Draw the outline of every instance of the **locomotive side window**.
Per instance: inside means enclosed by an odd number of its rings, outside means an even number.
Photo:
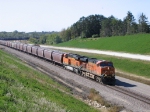
[[[100,63],[100,66],[104,67],[107,66],[113,67],[113,64],[110,62],[107,63],[103,62],[104,63]]]
[[[113,67],[113,64],[112,63],[108,63],[108,67],[109,66]]]
[[[106,63],[100,63],[100,66],[104,67],[102,66],[107,66]]]

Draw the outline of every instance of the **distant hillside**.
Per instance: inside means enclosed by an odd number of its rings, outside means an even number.
[[[55,46],[62,46],[68,47],[85,48],[90,49],[107,50],[113,51],[126,52],[130,53],[145,54],[150,54],[150,34],[135,34],[133,35],[122,36],[118,36],[103,38],[88,38],[80,39],[70,40],[70,41],[58,44]]]
[[[19,40],[25,39],[29,39],[31,37],[36,38],[40,38],[41,36],[50,34],[59,33],[54,31],[48,32],[43,32],[45,31],[39,32],[26,32],[28,33],[24,32],[20,32],[16,30],[12,32],[6,32],[4,31],[0,32],[0,40],[16,40],[21,39]]]

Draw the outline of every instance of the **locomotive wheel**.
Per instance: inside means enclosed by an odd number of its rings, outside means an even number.
[[[102,82],[100,77],[96,76],[95,75],[95,80],[98,82]]]
[[[85,73],[84,75],[83,73],[83,77],[86,77]]]
[[[85,77],[86,77],[86,74],[85,76],[86,72],[82,71],[82,76]]]
[[[77,74],[79,74],[79,70],[75,68],[72,70]]]
[[[104,77],[101,77],[101,84],[105,84],[104,81]]]

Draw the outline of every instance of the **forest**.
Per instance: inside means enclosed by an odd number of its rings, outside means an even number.
[[[32,43],[41,44],[50,44],[50,45],[68,41],[72,39],[79,38],[97,38],[104,37],[119,36],[135,34],[140,33],[150,33],[150,24],[148,20],[148,19],[144,13],[141,13],[138,19],[136,20],[132,13],[129,10],[123,20],[116,18],[112,15],[110,17],[106,17],[102,15],[90,15],[87,17],[82,17],[76,22],[72,24],[72,25],[65,29],[66,28],[63,29],[59,32],[52,31],[50,32],[43,32],[45,31],[39,32],[29,32],[27,33],[23,32],[19,32],[16,30],[13,32],[0,32],[0,39],[9,39],[13,38],[22,39],[29,39]]]

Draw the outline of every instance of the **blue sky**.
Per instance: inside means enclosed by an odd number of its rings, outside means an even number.
[[[148,21],[150,22],[150,0],[0,0],[0,31],[5,31],[10,32],[15,30],[27,32],[38,31],[60,31],[64,28],[67,28],[80,19],[81,16],[88,17],[86,16],[98,14],[103,15],[106,17],[108,17],[112,15],[119,19],[123,19],[126,15],[129,10],[134,16],[137,21],[139,16],[142,12],[148,17]]]

